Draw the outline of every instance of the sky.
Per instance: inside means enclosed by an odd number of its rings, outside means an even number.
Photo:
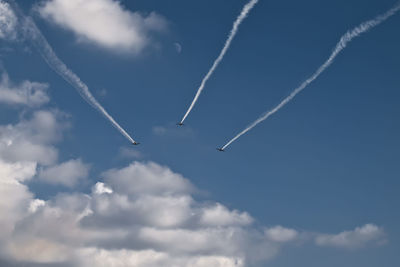
[[[0,1],[0,266],[46,266],[50,267],[125,266],[223,267],[356,266],[399,266],[400,233],[399,196],[400,107],[398,103],[400,78],[399,34],[400,13],[353,41],[324,73],[285,107],[232,144],[224,153],[216,151],[262,114],[278,104],[325,62],[343,34],[361,23],[387,11],[396,4],[396,0],[278,1],[260,0],[243,21],[225,56],[205,87],[196,105],[181,127],[176,126],[186,112],[201,82],[224,45],[234,21],[248,1],[240,0],[166,1],[144,0],[129,1],[101,0],[15,0],[21,12],[17,12],[11,1]],[[48,65],[28,34],[21,13],[31,17],[56,54],[86,85],[101,105],[140,145],[134,146],[80,96],[77,91]]]

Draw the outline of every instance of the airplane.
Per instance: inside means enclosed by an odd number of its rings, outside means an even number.
[[[141,144],[135,141],[131,144],[134,145],[138,145]]]
[[[221,152],[225,152],[226,151],[222,148],[217,148],[215,149]]]
[[[175,125],[181,126],[185,125],[181,122],[180,122]]]

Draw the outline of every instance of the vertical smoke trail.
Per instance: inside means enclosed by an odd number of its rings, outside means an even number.
[[[206,83],[212,75],[225,55],[230,46],[232,41],[237,33],[240,25],[245,18],[246,18],[248,14],[258,1],[259,0],[252,0],[246,4],[243,8],[240,14],[235,21],[232,28],[228,38],[225,43],[225,44],[218,57],[214,62],[211,68],[203,79],[199,88],[190,106],[181,121],[181,123],[183,123],[191,111],[198,100],[198,99],[200,95],[203,90]]]
[[[386,20],[400,10],[400,3],[397,3],[395,6],[385,13],[371,20],[364,22],[358,26],[351,30],[347,32],[343,35],[328,59],[323,65],[319,67],[315,73],[298,87],[287,97],[274,108],[266,113],[265,113],[259,118],[242,131],[221,148],[226,149],[230,145],[239,138],[260,123],[278,111],[284,106],[288,103],[299,93],[304,89],[311,83],[318,78],[320,74],[326,70],[333,62],[336,57],[342,50],[346,48],[347,44],[357,37],[361,34],[380,24]]]
[[[128,134],[100,104],[91,93],[87,85],[81,81],[79,77],[66,66],[59,58],[35,24],[31,17],[24,15],[15,2],[12,0],[10,2],[21,21],[23,30],[26,38],[30,40],[38,50],[42,57],[51,68],[75,88],[85,101],[102,114],[120,133],[132,143],[135,143],[134,139]]]

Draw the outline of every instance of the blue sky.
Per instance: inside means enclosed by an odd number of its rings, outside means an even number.
[[[76,91],[46,64],[34,47],[21,37],[0,39],[2,70],[16,86],[25,80],[48,84],[49,102],[38,108],[0,102],[0,125],[17,124],[29,119],[38,109],[47,110],[69,127],[62,129],[62,137],[51,141],[58,150],[57,166],[71,159],[79,159],[91,169],[74,187],[47,182],[40,170],[53,167],[39,163],[35,174],[27,181],[20,181],[35,197],[53,203],[62,194],[90,194],[98,181],[112,187],[112,182],[107,183],[105,172],[111,169],[123,169],[134,161],[151,169],[149,162],[164,166],[188,179],[200,192],[187,194],[195,198],[199,206],[219,202],[231,211],[238,210],[250,215],[254,221],[243,228],[262,232],[279,225],[297,232],[296,240],[277,246],[278,254],[256,263],[242,263],[246,266],[364,266],[397,266],[400,241],[398,204],[400,144],[399,104],[400,62],[398,27],[400,18],[398,14],[352,42],[335,61],[333,65],[291,103],[230,146],[224,154],[214,149],[224,144],[262,113],[272,108],[315,71],[329,56],[342,34],[364,21],[384,12],[397,3],[393,0],[281,1],[260,1],[245,20],[224,59],[208,83],[197,104],[181,129],[176,126],[189,105],[201,81],[222,47],[233,23],[246,1],[211,0],[203,1],[159,1],[151,0],[121,1],[120,9],[126,12],[141,12],[139,22],[135,25],[148,40],[139,51],[134,43],[122,48],[93,37],[90,32],[83,36],[78,19],[59,21],[65,10],[45,9],[46,4],[62,4],[63,0],[41,1],[17,1],[24,12],[30,14],[56,53],[89,87],[93,94],[107,110],[141,145],[135,148],[79,96]],[[317,245],[314,236],[351,231],[372,223],[383,236],[372,240],[355,237],[362,245],[349,248],[337,245]],[[157,26],[146,26],[140,19],[151,17],[155,11]],[[19,262],[18,258],[3,252],[0,257],[12,262]],[[115,34],[108,38],[122,37],[121,44],[126,36]],[[183,51],[177,52],[175,42],[181,45]],[[33,264],[36,259],[24,259]],[[103,35],[107,33],[94,25]],[[58,111],[69,115],[55,115]],[[113,0],[100,0],[105,4]]]

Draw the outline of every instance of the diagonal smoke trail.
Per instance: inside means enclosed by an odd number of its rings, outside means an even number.
[[[42,57],[51,68],[65,80],[73,86],[87,103],[88,103],[99,112],[126,138],[132,143],[135,143],[134,139],[127,133],[101,105],[92,94],[86,84],[81,81],[79,77],[62,62],[55,53],[30,16],[25,16],[14,1],[9,1],[18,15],[18,16],[21,21],[25,37],[29,39],[38,50]]]
[[[240,14],[235,21],[232,28],[228,38],[226,41],[224,46],[216,60],[214,62],[211,68],[203,79],[199,88],[190,106],[181,121],[183,123],[193,108],[197,101],[207,82],[214,72],[222,60],[230,46],[232,41],[237,33],[240,25],[254,6],[257,4],[258,0],[252,0],[246,4],[243,8]]]
[[[225,149],[235,141],[243,135],[252,129],[257,125],[278,111],[284,106],[288,103],[299,93],[303,90],[311,83],[332,64],[337,55],[344,49],[346,48],[347,44],[357,37],[363,33],[380,24],[392,16],[400,10],[400,1],[392,8],[385,13],[374,18],[374,19],[364,22],[358,26],[351,30],[347,32],[343,35],[328,59],[323,65],[319,67],[315,73],[298,87],[287,97],[274,108],[271,110],[265,113],[255,121],[252,123],[221,148]]]

